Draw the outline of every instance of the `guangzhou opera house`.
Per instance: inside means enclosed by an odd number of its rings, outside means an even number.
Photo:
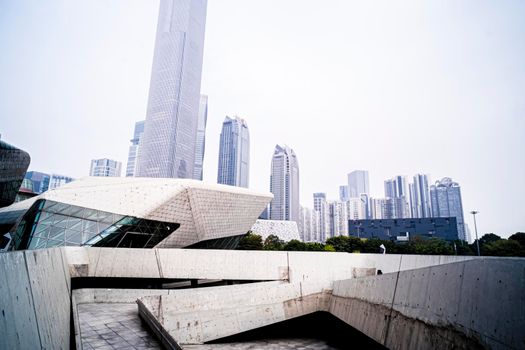
[[[261,194],[237,187],[205,184],[199,181],[182,179],[86,177],[22,202],[0,209],[0,222],[5,232],[1,232],[4,250],[18,250],[70,246],[114,247],[131,248],[175,248],[186,247],[227,249],[235,247],[241,237],[248,232],[257,218],[272,198],[271,194]]]

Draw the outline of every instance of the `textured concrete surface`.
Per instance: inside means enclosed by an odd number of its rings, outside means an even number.
[[[99,349],[135,349],[139,350],[148,349],[162,349],[158,341],[149,333],[147,329],[141,322],[137,313],[137,307],[135,303],[130,304],[121,303],[117,304],[84,304],[78,305],[82,344],[84,350]]]
[[[387,347],[394,349],[413,349],[424,348],[445,349],[453,347],[461,349],[476,348],[524,348],[525,341],[525,259],[516,258],[480,259],[429,267],[370,277],[335,282],[331,301],[330,312]]]
[[[252,350],[261,349],[284,350],[336,350],[340,348],[330,346],[327,342],[323,340],[302,338],[292,338],[290,339],[287,338],[283,339],[275,339],[259,340],[251,342],[244,342],[221,344],[187,345],[183,346],[183,350]]]
[[[0,253],[0,349],[29,349],[37,347],[52,349],[69,349],[70,337],[70,279],[60,247],[51,249]]]
[[[264,220],[258,219],[252,227],[251,230],[254,233],[261,236],[264,241],[268,236],[272,235],[276,235],[281,239],[285,241],[289,241],[294,239],[299,240],[301,239],[300,236],[297,223],[295,221],[281,220]]]

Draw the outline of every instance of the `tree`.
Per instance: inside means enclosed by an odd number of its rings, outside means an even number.
[[[282,250],[285,243],[284,241],[280,239],[277,235],[269,235],[265,240],[263,245],[263,249],[266,250]]]
[[[453,255],[454,251],[453,247],[446,241],[442,239],[437,238],[425,239],[417,237],[413,240],[413,244],[412,246],[414,254],[429,255]]]
[[[337,237],[332,237],[326,240],[326,244],[330,245],[338,252],[347,252],[349,237],[345,236],[335,236]]]
[[[523,254],[524,250],[517,240],[503,239],[502,239],[488,243],[483,246],[483,251],[484,255],[493,256],[524,256]]]
[[[237,249],[242,250],[262,250],[263,248],[262,236],[255,234],[250,231],[246,235],[242,237],[237,248]]]
[[[334,247],[332,245],[328,244],[327,243],[324,247],[324,251],[330,252],[334,252],[336,251]]]
[[[325,245],[321,243],[313,242],[307,242],[309,243],[305,243],[305,250],[308,251],[324,251],[325,249]]]
[[[283,250],[288,251],[304,251],[305,249],[305,243],[302,242],[298,240],[295,239],[288,242],[284,245]]]
[[[524,249],[525,247],[525,232],[517,232],[509,237],[509,240],[513,240],[518,242]]]

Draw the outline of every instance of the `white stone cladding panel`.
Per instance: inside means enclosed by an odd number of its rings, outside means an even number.
[[[252,232],[261,236],[264,241],[268,236],[272,235],[276,235],[281,239],[285,241],[289,241],[294,239],[301,240],[297,224],[295,221],[273,220],[257,220],[251,229]]]
[[[56,189],[44,193],[36,198],[51,200],[67,204],[134,217],[181,224],[179,228],[156,247],[169,248],[185,247],[199,241],[246,234],[273,196],[269,193],[258,193],[242,188],[224,185],[208,184],[201,181],[185,179],[87,177],[75,181]]]

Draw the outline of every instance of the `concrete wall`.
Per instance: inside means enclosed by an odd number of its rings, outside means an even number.
[[[156,323],[156,327],[169,336],[178,344],[198,344],[236,334],[317,311],[327,310],[330,291],[323,289],[323,285],[311,282],[301,283],[271,282],[258,283],[188,290],[173,291],[168,295],[143,297],[139,299],[139,307],[142,316],[150,322]]]
[[[52,249],[0,253],[0,349],[31,349],[39,347],[49,349],[68,349],[70,342],[70,277],[60,248]]]
[[[466,349],[479,347],[500,348],[524,348],[525,341],[525,260],[517,258],[483,258],[474,260],[399,272],[383,275],[335,282],[330,308],[330,312],[391,349],[413,349],[426,348],[445,349],[453,347]]]

